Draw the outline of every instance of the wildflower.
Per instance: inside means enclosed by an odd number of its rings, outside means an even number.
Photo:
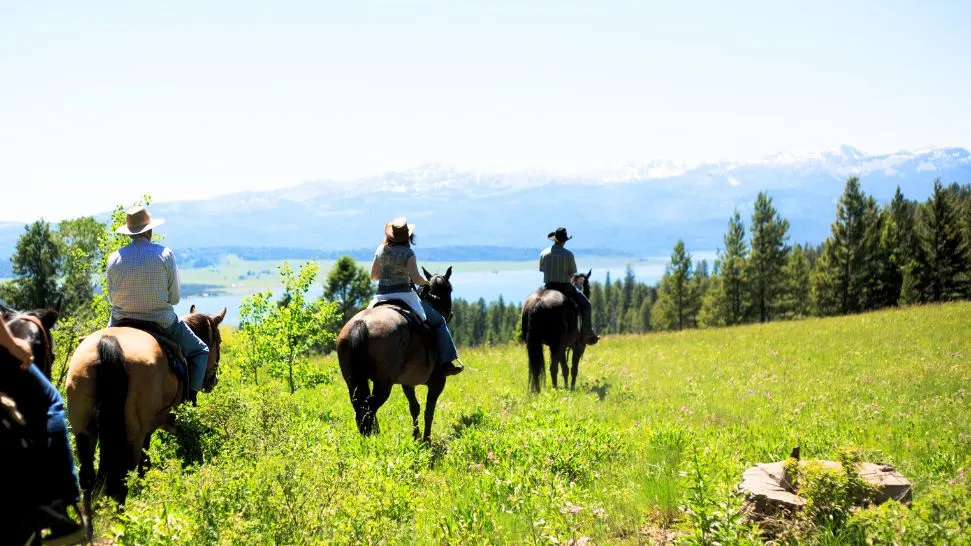
[[[606,519],[607,515],[606,511],[601,507],[597,507],[592,510],[594,511],[593,512],[594,516],[600,519]]]
[[[494,454],[495,453],[491,451],[486,455],[486,459],[490,462],[494,463],[498,461],[498,457]]]
[[[575,515],[582,511],[583,507],[575,505],[569,502],[565,506],[560,509],[561,513],[566,514],[570,514]]]

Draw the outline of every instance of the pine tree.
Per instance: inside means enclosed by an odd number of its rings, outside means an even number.
[[[651,323],[654,328],[665,330],[681,330],[690,326],[693,318],[689,314],[689,306],[692,301],[692,266],[691,255],[686,252],[683,241],[679,240],[675,246],[669,263],[659,285],[658,296],[651,313]]]
[[[831,228],[831,236],[824,244],[822,261],[814,286],[816,305],[821,314],[848,314],[876,307],[879,301],[880,285],[879,235],[880,229],[875,201],[863,194],[857,177],[851,177],[847,181],[842,195],[838,203],[836,219]]]
[[[362,267],[358,265],[351,256],[342,256],[336,262],[326,277],[324,284],[324,297],[329,300],[337,302],[341,311],[342,316],[345,321],[366,305],[373,295],[373,289],[368,272]]]
[[[55,303],[58,298],[57,282],[59,269],[62,261],[61,248],[55,235],[50,228],[50,224],[41,219],[26,227],[25,231],[18,240],[11,262],[13,273],[18,276],[4,285],[2,295],[7,304],[23,309],[33,309],[49,307]]]
[[[718,274],[711,277],[709,281],[708,288],[702,299],[701,307],[698,316],[698,325],[704,328],[719,327],[728,325],[728,318],[731,314],[731,307],[730,302],[725,290],[727,283],[724,274]]]
[[[957,209],[951,192],[946,191],[939,179],[934,182],[934,190],[930,199],[919,209],[917,228],[919,242],[916,273],[916,288],[922,300],[933,302],[954,300],[968,295],[971,270],[971,256],[969,256],[969,245],[964,235]]]
[[[894,306],[900,302],[904,279],[904,269],[915,259],[914,212],[915,208],[913,203],[906,200],[898,186],[894,196],[889,204],[881,213],[882,218],[879,247],[879,252],[882,264],[881,287],[881,306]]]
[[[73,316],[82,315],[90,315],[90,304],[94,297],[94,288],[93,275],[101,271],[95,271],[95,266],[101,262],[100,250],[103,242],[106,238],[105,225],[97,221],[92,217],[84,217],[63,221],[59,224],[57,233],[63,259],[59,271],[62,281],[62,292],[64,296],[62,311]]]
[[[783,270],[783,275],[785,279],[785,291],[782,300],[782,314],[788,318],[798,318],[808,316],[811,312],[810,276],[811,272],[809,260],[802,245],[795,244]]]
[[[787,245],[789,222],[781,217],[772,204],[772,200],[765,192],[759,192],[752,215],[752,248],[746,273],[752,300],[753,313],[761,323],[771,320],[783,288],[782,271],[790,249]]]

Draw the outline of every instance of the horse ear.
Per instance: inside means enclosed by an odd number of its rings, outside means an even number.
[[[444,276],[446,280],[449,280],[452,273],[452,268],[453,267],[449,266]]]
[[[189,313],[192,314],[196,312],[195,308],[196,309],[194,304],[190,306],[190,308]]]
[[[588,280],[591,278],[592,274],[592,268],[591,271],[590,269],[586,275],[586,280],[590,281]]]
[[[218,314],[213,317],[214,322],[218,326],[223,321],[225,317],[227,312],[227,308],[223,307],[225,308]]]
[[[41,322],[46,330],[50,331],[54,326],[59,318],[59,311],[53,307],[49,309],[39,310],[35,314]]]
[[[422,266],[422,271],[426,278],[426,279],[430,281],[432,279],[433,275],[429,272],[423,267]]]

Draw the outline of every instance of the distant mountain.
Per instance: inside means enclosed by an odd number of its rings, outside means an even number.
[[[971,183],[971,154],[963,148],[944,148],[869,155],[846,145],[834,150],[806,154],[780,153],[758,161],[705,163],[693,165],[658,162],[575,176],[554,176],[537,173],[477,174],[430,166],[347,182],[310,182],[282,190],[238,193],[201,201],[185,201],[153,204],[153,214],[168,220],[161,230],[170,245],[177,248],[238,247],[283,247],[332,251],[373,248],[381,240],[383,223],[402,214],[417,224],[419,247],[535,249],[544,244],[546,233],[563,224],[575,235],[574,247],[609,248],[638,256],[666,255],[677,239],[682,237],[691,250],[713,250],[719,247],[730,214],[737,207],[747,218],[758,191],[767,190],[781,213],[791,221],[791,240],[820,242],[827,236],[846,177],[858,175],[865,191],[886,202],[899,184],[906,197],[924,200],[929,194],[935,177],[950,182]],[[11,249],[18,230],[5,231],[0,224],[0,250]]]

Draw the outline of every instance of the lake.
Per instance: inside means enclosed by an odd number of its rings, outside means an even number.
[[[451,278],[454,289],[453,297],[473,301],[481,298],[487,301],[498,300],[500,296],[507,302],[521,302],[542,283],[542,274],[538,271],[536,262],[495,262],[487,264],[479,262],[460,262],[453,265],[453,274]],[[578,256],[578,264],[584,269],[593,269],[592,281],[604,282],[609,272],[612,280],[622,279],[628,266],[632,268],[638,281],[652,284],[661,279],[669,257],[594,259],[585,261]],[[227,307],[226,323],[235,326],[239,321],[239,307],[243,298],[254,292],[244,290],[233,290],[214,295],[185,297],[175,309],[180,315],[188,312],[191,305],[196,305],[200,311],[212,313]],[[694,260],[706,259],[711,263],[715,256],[714,252],[694,253]],[[311,293],[315,298],[323,293],[323,286],[319,281],[313,288]],[[440,272],[446,267],[442,264],[428,264],[429,271]],[[282,288],[272,289],[275,296],[281,294]]]

